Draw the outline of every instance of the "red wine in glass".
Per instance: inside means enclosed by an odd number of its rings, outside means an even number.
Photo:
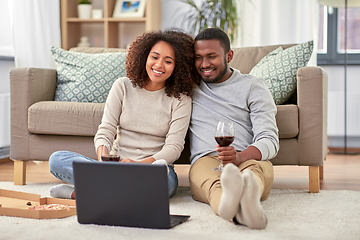
[[[215,139],[216,141],[220,146],[221,147],[229,146],[234,140],[234,126],[232,122],[227,122],[219,121],[215,132]],[[215,168],[213,168],[213,170],[222,172],[221,171],[223,170],[223,163],[221,162],[219,166]]]
[[[221,147],[228,146],[234,141],[234,136],[216,136],[215,139],[216,141]]]
[[[114,151],[111,152],[113,153],[109,153],[109,151],[106,146],[103,146],[101,154],[101,159],[102,161],[106,161],[119,162],[120,160],[120,149],[118,145],[116,145],[116,147]],[[116,144],[118,143],[113,143]]]
[[[120,156],[112,155],[105,155],[101,156],[102,161],[112,161],[119,162],[120,160]]]

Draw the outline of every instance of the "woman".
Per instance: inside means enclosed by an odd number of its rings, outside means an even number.
[[[183,149],[185,136],[188,128],[191,111],[191,101],[192,89],[199,81],[199,76],[195,68],[194,61],[193,38],[185,33],[175,30],[169,30],[146,33],[139,37],[131,44],[127,56],[126,67],[127,77],[121,78],[115,81],[110,91],[105,105],[103,118],[94,139],[98,160],[101,161],[101,155],[103,148],[106,153],[115,146],[119,146],[121,162],[151,163],[162,161],[168,165],[169,198],[175,194],[178,184],[178,179],[172,164],[178,159]],[[60,151],[52,154],[49,160],[50,171],[57,178],[73,185],[73,176],[72,161],[96,161],[76,153],[65,151]],[[71,198],[75,199],[74,187],[67,184],[60,184],[50,189],[51,197]]]

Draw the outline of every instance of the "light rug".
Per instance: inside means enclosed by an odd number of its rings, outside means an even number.
[[[215,215],[207,204],[200,203],[192,200],[189,188],[182,186],[174,197],[170,199],[170,213],[175,214],[187,214],[192,216],[188,221],[169,230],[161,230],[93,225],[82,225],[77,222],[77,217],[73,216],[61,219],[42,220],[0,216],[0,239],[45,239],[49,240],[88,239],[130,239],[139,240],[164,239],[175,240],[180,239],[191,240],[195,239],[210,240],[247,239],[245,240],[259,239],[263,240],[270,239],[289,239],[293,240],[300,239],[342,239],[351,240],[360,239],[360,192],[341,190],[337,191],[323,190],[317,194],[311,194],[304,190],[287,190],[273,189],[268,199],[262,203],[268,218],[268,227],[263,230],[253,230],[241,225],[235,225]],[[43,197],[49,197],[49,188],[55,184],[29,183],[23,186],[14,186],[12,182],[0,182],[0,188],[39,194]]]

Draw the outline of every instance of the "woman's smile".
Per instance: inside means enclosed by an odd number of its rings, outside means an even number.
[[[155,91],[164,88],[166,84],[166,80],[171,76],[175,67],[175,53],[173,47],[168,43],[164,41],[160,41],[154,45],[149,54],[147,60],[146,65],[146,69],[149,79],[149,81],[145,87],[148,91]]]

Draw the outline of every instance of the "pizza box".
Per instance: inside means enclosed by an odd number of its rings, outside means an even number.
[[[23,217],[27,218],[44,219],[64,218],[69,216],[76,215],[76,204],[75,200],[65,199],[51,198],[49,197],[41,198],[41,195],[22,192],[2,189],[0,189],[0,215],[6,216]],[[41,210],[29,209],[30,206],[44,205],[47,204],[60,204],[72,206],[68,209],[56,210]]]

